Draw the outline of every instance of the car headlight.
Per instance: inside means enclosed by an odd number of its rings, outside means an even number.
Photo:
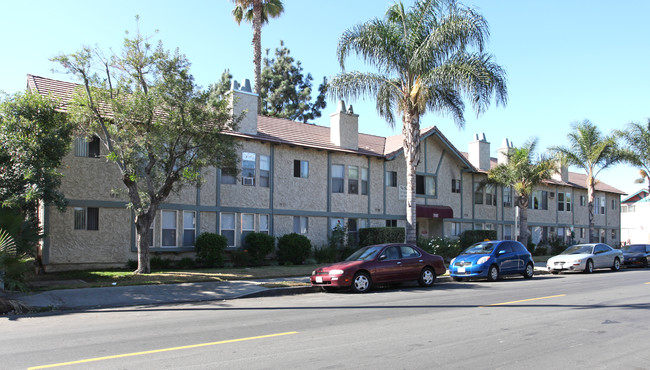
[[[329,273],[330,276],[335,275],[341,275],[345,272],[342,270],[337,269],[333,270],[330,270]]]
[[[482,264],[487,262],[490,258],[490,256],[484,256],[480,258],[477,262],[477,264]]]
[[[314,269],[311,274],[312,276],[315,275],[316,275],[316,271]]]
[[[450,266],[453,266],[455,261],[455,258],[453,258],[450,262]]]

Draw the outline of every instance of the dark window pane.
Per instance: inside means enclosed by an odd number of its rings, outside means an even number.
[[[100,153],[100,139],[96,136],[94,136],[92,140],[88,144],[88,156],[91,157],[99,157]]]
[[[294,177],[301,177],[301,161],[299,160],[294,160]]]
[[[99,209],[97,208],[87,208],[87,230],[98,230],[99,216]]]
[[[343,193],[344,191],[344,179],[340,178],[333,178],[332,181],[332,193]]]
[[[186,229],[188,230],[184,230],[183,239],[183,246],[194,246],[195,244],[195,230],[191,229]]]
[[[227,245],[229,246],[233,246],[235,245],[234,240],[234,230],[222,230],[221,233],[222,236],[226,237],[228,241]]]
[[[176,230],[174,229],[163,229],[162,232],[162,246],[168,247],[172,246],[176,246]]]
[[[418,175],[416,175],[416,194],[419,194],[424,195],[425,193],[425,180],[424,176]]]

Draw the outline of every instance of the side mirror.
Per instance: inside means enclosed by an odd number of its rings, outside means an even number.
[[[388,257],[384,254],[383,254],[379,256],[378,261],[382,261],[386,259]]]
[[[498,252],[497,250],[497,255],[501,255],[506,253],[506,251],[504,250],[499,250]]]

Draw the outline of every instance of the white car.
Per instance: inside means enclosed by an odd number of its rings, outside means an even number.
[[[624,258],[621,250],[612,248],[606,244],[598,243],[580,244],[569,247],[559,255],[550,258],[547,262],[547,268],[551,273],[556,274],[562,271],[582,271],[586,273],[591,273],[594,269],[603,268],[610,268],[614,271],[618,271]]]

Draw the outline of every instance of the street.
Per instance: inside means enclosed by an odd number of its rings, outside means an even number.
[[[454,368],[467,369],[496,368],[505,369],[571,367],[607,368],[650,368],[648,341],[650,337],[650,271],[646,269],[625,269],[619,272],[598,271],[593,274],[538,275],[531,280],[512,278],[496,282],[443,282],[427,290],[413,286],[376,289],[367,294],[323,293],[185,304],[42,314],[0,319],[0,356],[3,369],[47,368],[84,369],[205,369],[356,368],[407,369]]]

